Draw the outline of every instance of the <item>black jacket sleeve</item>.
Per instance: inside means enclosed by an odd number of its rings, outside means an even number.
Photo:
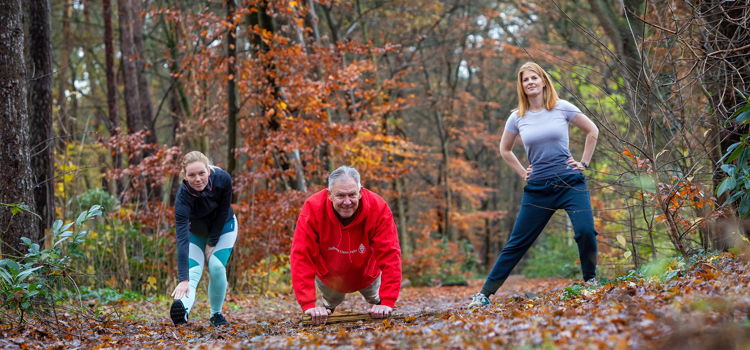
[[[219,168],[213,170],[216,171],[215,188],[219,193],[217,211],[215,218],[211,224],[208,245],[211,246],[215,246],[222,232],[221,231],[232,212],[230,205],[232,197],[232,180],[229,174]]]
[[[176,197],[174,209],[176,228],[177,261],[178,265],[178,277],[180,282],[188,280],[189,239],[190,221],[190,215],[192,202],[189,194],[185,192],[184,188],[181,186],[179,189]]]

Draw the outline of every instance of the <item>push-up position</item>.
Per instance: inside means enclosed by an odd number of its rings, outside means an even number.
[[[361,186],[359,173],[352,167],[343,166],[330,173],[328,180],[328,188],[314,194],[306,200],[301,210],[295,230],[290,257],[293,288],[298,302],[304,313],[310,315],[314,323],[325,323],[329,314],[344,300],[345,294],[359,291],[371,306],[368,313],[375,318],[386,318],[391,312],[399,295],[401,279],[401,258],[397,231],[390,208],[381,197]],[[322,297],[316,307],[316,287]]]

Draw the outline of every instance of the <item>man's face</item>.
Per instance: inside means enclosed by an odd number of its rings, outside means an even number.
[[[360,196],[360,190],[354,179],[347,177],[343,177],[333,184],[331,192],[329,194],[329,198],[333,204],[334,209],[340,217],[345,219],[352,217],[358,208]]]

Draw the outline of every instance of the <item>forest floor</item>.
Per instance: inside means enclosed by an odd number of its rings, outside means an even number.
[[[395,313],[404,317],[320,326],[301,326],[301,313],[292,295],[272,297],[229,296],[223,313],[233,325],[217,328],[209,326],[207,300],[199,299],[187,326],[174,327],[167,315],[170,300],[123,302],[107,305],[93,305],[87,317],[80,312],[57,314],[57,320],[33,321],[24,326],[0,324],[0,348],[18,349],[35,348],[195,348],[199,349],[228,348],[276,349],[281,348],[436,348],[459,349],[469,348],[622,349],[750,349],[750,262],[725,254],[681,266],[665,266],[660,275],[647,278],[640,276],[622,277],[600,286],[586,287],[572,280],[556,279],[527,279],[513,275],[485,307],[472,310],[466,308],[472,294],[478,291],[482,281],[473,281],[466,287],[403,288]],[[349,296],[337,312],[365,312],[368,306],[358,294]]]

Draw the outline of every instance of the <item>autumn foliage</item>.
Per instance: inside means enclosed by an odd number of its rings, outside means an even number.
[[[44,290],[67,303],[48,310],[50,301],[25,292],[21,278],[5,284],[0,317],[25,328],[0,324],[0,347],[162,347],[209,342],[228,347],[275,348],[293,347],[606,348],[732,348],[747,344],[747,262],[744,255],[750,225],[740,217],[750,212],[747,121],[750,117],[749,8],[741,2],[721,1],[424,0],[340,1],[238,0],[234,1],[108,0],[25,1],[31,4],[51,4],[51,74],[31,60],[9,62],[27,69],[25,80],[52,93],[50,102],[21,99],[35,107],[52,104],[51,134],[30,130],[39,143],[19,153],[40,157],[54,152],[54,174],[33,178],[33,186],[54,188],[54,215],[40,214],[70,225],[82,211],[99,204],[102,210],[71,249],[56,257],[65,261],[64,283]],[[533,60],[548,71],[561,97],[579,107],[601,130],[587,178],[598,236],[598,274],[606,283],[596,287],[560,279],[531,280],[534,276],[577,276],[580,271],[571,225],[564,211],[559,210],[515,272],[528,275],[510,279],[486,310],[463,310],[502,248],[514,223],[524,183],[500,157],[497,146],[507,118],[516,105],[516,68]],[[361,171],[364,186],[385,198],[393,212],[403,256],[404,288],[397,317],[381,322],[364,322],[325,328],[301,327],[289,284],[288,253],[299,209],[306,198],[325,187],[328,172],[345,163]],[[176,277],[173,204],[180,181],[179,157],[198,149],[232,175],[239,236],[229,261],[229,298],[226,310],[235,327],[225,331],[204,328],[205,302],[200,299],[190,327],[170,328],[164,315]],[[30,280],[38,267],[27,261],[27,273],[10,267],[23,263],[26,245],[9,255],[3,246],[1,267]],[[21,199],[0,204],[1,215],[16,226],[27,208]],[[54,236],[31,232],[30,246],[53,255]],[[571,127],[570,148],[575,159],[581,156],[584,136]],[[4,244],[24,242],[17,226],[2,232]],[[42,30],[32,15],[16,33]],[[361,312],[362,304],[348,299],[343,311]],[[526,166],[522,144],[513,151]]]

